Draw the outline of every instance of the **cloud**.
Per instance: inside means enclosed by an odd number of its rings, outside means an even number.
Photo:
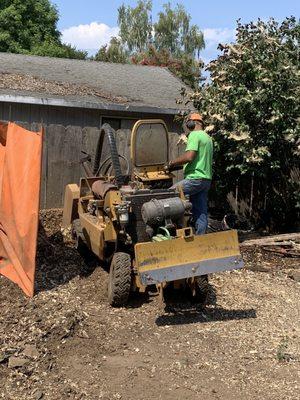
[[[88,50],[92,52],[98,50],[102,46],[106,44],[110,41],[111,37],[118,35],[118,27],[110,27],[104,23],[92,22],[93,23],[83,25],[73,26],[62,31],[62,42],[75,46],[79,49]]]
[[[204,38],[207,50],[208,49],[217,48],[218,44],[221,43],[226,43],[234,41],[236,33],[236,29],[224,28],[207,28],[203,30]]]
[[[62,31],[62,40],[64,43],[71,44],[79,49],[87,50],[89,55],[93,55],[98,51],[100,47],[108,43],[113,36],[118,36],[119,31],[118,27],[111,27],[103,23],[92,22],[89,24],[81,24],[77,26],[73,26]],[[207,63],[216,57],[218,53],[217,49],[218,43],[226,43],[234,41],[236,31],[235,29],[225,28],[207,28],[203,30],[206,47],[201,53],[202,59]]]
[[[227,43],[235,41],[236,30],[228,28],[207,28],[203,30],[204,37],[205,43],[205,49],[202,50],[200,56],[206,65],[211,61],[217,58],[220,53],[217,49],[219,43]]]

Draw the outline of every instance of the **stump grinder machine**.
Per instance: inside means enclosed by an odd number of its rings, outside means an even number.
[[[63,228],[72,227],[72,234],[78,247],[85,246],[101,260],[109,263],[108,301],[113,306],[125,306],[131,291],[145,292],[148,286],[155,285],[161,294],[166,286],[171,285],[175,288],[185,287],[197,302],[204,302],[207,296],[208,286],[208,274],[222,271],[238,269],[243,266],[236,231],[231,230],[198,236],[194,234],[191,217],[191,204],[180,189],[171,188],[174,176],[163,168],[168,161],[169,137],[166,125],[162,120],[141,120],[136,122],[131,133],[130,160],[117,152],[115,131],[107,124],[102,125],[93,166],[89,154],[81,160],[86,176],[80,179],[80,185],[72,184],[66,186],[63,219]],[[110,154],[104,158],[103,143],[107,140]]]

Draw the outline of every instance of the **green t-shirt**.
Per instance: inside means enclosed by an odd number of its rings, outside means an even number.
[[[212,167],[213,149],[213,145],[211,137],[204,131],[192,131],[189,135],[187,144],[186,151],[197,151],[196,155],[193,161],[185,164],[184,169],[184,178],[187,179],[202,179],[200,178],[211,179],[212,177]]]

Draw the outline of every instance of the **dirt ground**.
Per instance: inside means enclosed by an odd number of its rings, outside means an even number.
[[[106,302],[107,273],[92,257],[85,261],[68,242],[64,242],[59,227],[61,212],[53,211],[42,214],[43,227],[40,234],[38,250],[37,295],[32,299],[25,298],[19,289],[4,278],[0,278],[0,396],[5,400],[40,399],[58,400],[65,399],[119,399],[134,400],[183,399],[192,400],[289,399],[294,400],[300,397],[299,368],[300,355],[299,336],[299,282],[288,277],[299,268],[300,259],[281,257],[254,248],[242,253],[247,267],[242,271],[217,274],[210,278],[211,291],[209,304],[205,310],[193,306],[179,294],[163,308],[155,292],[145,296],[132,296],[128,308],[112,309]]]

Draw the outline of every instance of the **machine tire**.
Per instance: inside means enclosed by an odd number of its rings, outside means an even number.
[[[193,302],[204,306],[207,304],[209,293],[209,288],[208,275],[204,275],[196,277],[195,282],[195,290],[196,292],[194,296],[192,296]]]
[[[113,257],[110,267],[108,287],[108,300],[111,306],[116,307],[121,307],[127,304],[130,292],[131,284],[131,257],[126,253],[120,252],[116,252]]]

